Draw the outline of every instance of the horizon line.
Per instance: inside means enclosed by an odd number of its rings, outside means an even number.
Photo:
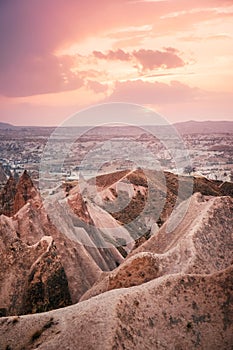
[[[84,125],[86,124],[80,125],[72,125],[68,126],[56,125],[18,125],[3,121],[0,121],[0,124],[5,124],[13,127],[20,128],[59,128],[57,127],[63,128],[82,127],[97,127],[101,126],[104,127],[122,126],[120,127],[129,126],[139,126],[137,127],[144,126],[157,126],[154,124],[133,124],[125,125],[119,122],[119,126],[118,123],[114,122],[115,125],[104,124],[96,125]],[[233,120],[209,120],[211,119],[203,120],[197,120],[192,119],[184,121],[179,121],[171,123],[168,125],[173,125],[187,123],[193,122],[198,123],[207,123],[205,122],[212,123],[216,123],[223,122],[221,123],[227,122],[225,123],[232,122],[233,124]],[[161,124],[158,126],[167,126],[167,124]]]

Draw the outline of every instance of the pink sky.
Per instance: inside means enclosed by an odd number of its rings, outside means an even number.
[[[114,101],[136,103],[150,108],[160,113],[171,122],[190,120],[233,120],[233,0],[227,0],[131,0],[34,0],[0,1],[0,121],[21,125],[57,125],[72,114],[91,105]]]

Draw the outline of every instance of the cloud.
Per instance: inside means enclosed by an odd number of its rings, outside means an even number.
[[[197,119],[195,120],[220,119],[232,120],[233,106],[233,93],[222,93],[202,90],[196,87],[192,87],[174,80],[169,84],[158,82],[146,82],[139,79],[134,81],[116,82],[115,87],[112,93],[104,102],[123,102],[134,103],[147,106],[162,114],[171,121]]]
[[[96,47],[92,47],[97,56],[109,55],[108,59],[116,59],[127,62],[135,60],[140,64],[144,70],[148,70],[163,66],[168,67],[185,65],[178,52],[147,50],[136,50],[130,53],[120,49],[103,53],[98,48],[98,37],[108,38],[109,33],[120,32],[125,28],[135,27],[140,29],[137,40],[142,40],[147,37],[147,30],[143,31],[144,27],[149,29],[150,34],[162,37],[169,32],[173,37],[179,32],[184,32],[184,30],[209,19],[220,19],[231,15],[228,6],[232,6],[232,0],[196,0],[195,2],[186,0],[149,2],[150,1],[108,0],[100,0],[96,1],[90,0],[81,1],[73,0],[43,0],[37,1],[16,0],[12,1],[0,1],[0,47],[1,51],[0,60],[0,93],[6,96],[23,96],[64,91],[78,88],[83,85],[82,77],[74,72],[71,62],[65,65],[64,60],[55,56],[55,52],[61,49],[69,47],[76,43],[80,44],[88,38],[93,37],[97,38]],[[121,40],[133,40],[134,30],[130,33],[122,33]],[[166,15],[182,12],[178,17],[166,17]],[[194,9],[200,12],[188,13]],[[220,8],[222,12],[215,9]]]
[[[134,81],[116,82],[114,92],[109,96],[108,101],[112,101],[136,103],[141,104],[168,104],[185,103],[190,102],[202,97],[203,93],[200,89],[196,88],[192,88],[187,85],[181,83],[177,81],[173,81],[169,84],[158,82],[146,82],[139,79]]]
[[[232,36],[228,34],[220,33],[219,34],[213,35],[201,36],[197,36],[193,35],[193,34],[188,36],[180,37],[180,40],[190,42],[200,42],[212,40],[216,41],[217,40],[232,40]]]
[[[129,61],[131,57],[132,56],[128,53],[127,53],[120,49],[116,50],[117,51],[110,50],[105,54],[99,51],[93,51],[93,55],[97,58],[99,59],[114,60]]]
[[[88,80],[86,86],[97,94],[99,93],[103,93],[107,91],[108,90],[108,86],[107,84],[103,84],[96,81],[90,80]]]
[[[26,55],[19,55],[16,59],[15,63],[8,66],[3,70],[0,69],[1,74],[0,85],[0,94],[10,97],[18,97],[52,93],[78,89],[86,85],[96,93],[105,92],[108,88],[99,82],[97,82],[98,78],[93,80],[93,72],[98,73],[93,70],[81,71],[77,70],[84,60],[88,60],[89,56],[81,56],[77,55],[73,56],[65,55],[61,56],[57,56],[48,53],[38,54],[28,54]],[[180,67],[184,66],[184,62],[179,56],[179,52],[173,48],[167,48],[162,51],[156,50],[148,50],[142,49],[131,52],[127,52],[121,49],[115,50],[110,50],[105,53],[98,51],[93,51],[92,55],[96,58],[102,60],[102,59],[111,61],[118,60],[122,62],[128,62],[133,66],[137,65],[139,70],[149,71],[159,67],[166,69]]]
[[[112,60],[129,61],[136,62],[141,65],[143,70],[152,70],[156,68],[160,68],[161,67],[166,69],[180,67],[184,66],[185,62],[178,56],[179,51],[174,48],[168,47],[164,51],[145,49],[135,50],[130,53],[124,51],[120,49],[116,50],[117,51],[109,50],[106,54],[99,51],[93,51],[93,56],[99,59]]]
[[[171,122],[194,119],[197,120],[232,120],[233,110],[233,93],[224,93],[204,91],[197,88],[193,88],[175,81],[170,84],[158,83],[159,82],[151,83],[139,80],[116,83],[113,93],[107,98],[98,101],[98,103],[111,102],[126,102],[140,104],[152,109],[161,114]],[[88,104],[83,103],[83,98],[77,98],[76,104],[48,105],[38,105],[31,96],[31,103],[26,103],[18,102],[22,99],[16,99],[15,104],[7,104],[7,98],[0,97],[1,102],[0,106],[1,120],[18,125],[56,125],[63,122],[69,116],[84,108],[88,107]],[[86,125],[84,120],[80,120],[80,124]]]
[[[78,74],[71,71],[72,61],[70,57],[66,56],[57,58],[55,55],[45,54],[43,56],[35,55],[28,55],[18,58],[17,62],[1,72],[0,87],[0,94],[11,97],[16,96],[20,97],[38,94],[43,94],[77,89],[83,86],[83,79]]]
[[[167,69],[172,68],[181,67],[185,65],[184,61],[177,55],[178,51],[172,48],[169,48],[164,51],[154,50],[148,50],[142,49],[133,52],[133,55],[143,67],[143,70],[152,70],[156,68],[162,67]]]
[[[76,73],[72,72],[70,63],[65,64],[63,58],[59,58],[55,56],[56,50],[60,47],[79,40],[88,35],[88,32],[97,30],[93,25],[91,31],[85,20],[90,17],[90,21],[94,13],[98,13],[98,4],[90,0],[83,2],[74,0],[70,0],[68,5],[65,0],[42,0],[38,1],[16,0],[14,2],[0,1],[0,46],[1,50],[0,61],[0,94],[7,96],[29,96],[37,94],[44,94],[69,90],[76,89],[82,86],[82,80]],[[108,0],[100,0],[100,2],[104,7]],[[91,7],[94,12],[93,13],[89,12]]]

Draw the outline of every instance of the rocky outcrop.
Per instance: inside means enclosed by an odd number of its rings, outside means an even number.
[[[101,178],[101,191],[90,198],[82,198],[77,187],[70,190],[62,205],[61,201],[55,201],[51,213],[56,220],[56,226],[48,217],[48,207],[45,208],[37,192],[12,218],[1,216],[0,241],[1,260],[0,273],[0,314],[4,316],[37,312],[63,307],[57,310],[29,315],[0,318],[0,349],[52,349],[107,349],[208,349],[232,349],[233,300],[232,295],[233,283],[232,234],[233,200],[230,196],[220,197],[221,191],[228,191],[230,186],[194,180],[194,188],[201,190],[206,196],[196,192],[187,203],[184,192],[179,194],[183,201],[168,220],[146,241],[130,252],[127,258],[113,271],[102,271],[99,265],[108,267],[117,261],[116,250],[110,250],[106,253],[94,247],[87,248],[77,241],[76,235],[93,243],[96,238],[102,239],[106,224],[111,228],[119,228],[119,222],[104,209],[105,200],[114,202],[118,196],[118,191],[122,190],[132,198],[146,198],[148,181],[153,181],[154,190],[158,195],[154,202],[155,207],[164,194],[164,184],[157,179],[145,180],[141,173],[127,172],[121,175],[122,184],[113,183],[117,177]],[[174,208],[174,201],[177,195],[177,178],[166,173],[166,181],[170,203],[165,210],[163,218]],[[137,213],[137,202],[128,206],[133,208],[132,219]],[[183,181],[189,181],[188,177],[184,177]],[[122,215],[122,223],[127,218]],[[78,301],[75,305],[64,307]]]
[[[233,182],[225,182],[221,183],[219,187],[221,191],[221,194],[224,196],[228,195],[229,196],[233,197]]]
[[[28,200],[35,198],[38,194],[37,190],[36,190],[30,177],[26,170],[25,170],[21,177],[20,177],[18,182],[16,182],[15,178],[11,175],[5,185],[0,194],[0,214],[3,214],[7,216],[12,216],[21,208],[26,204]]]
[[[35,202],[34,200],[28,202],[24,207],[19,210],[17,214],[13,218],[13,223],[16,231],[23,242],[30,245],[36,244],[44,235],[52,237],[54,241],[62,262],[68,281],[69,288],[72,300],[73,303],[77,302],[83,293],[92,286],[102,271],[95,262],[92,257],[82,245],[70,239],[55,227],[50,220],[43,206],[42,202]],[[60,218],[62,226],[62,215]]]
[[[114,269],[123,259],[115,247],[110,249],[98,248],[93,244],[90,246],[83,246],[78,240],[69,238],[65,232],[71,232],[77,226],[73,226],[73,222],[69,222],[69,218],[65,219],[63,210],[58,203],[54,204],[53,209],[57,219],[56,226],[51,222],[40,198],[37,195],[33,200],[29,200],[12,218],[15,229],[23,242],[30,245],[36,244],[44,235],[52,236],[55,243],[68,279],[69,288],[73,303],[77,302],[80,298],[94,283],[99,277],[101,273],[101,269],[106,270]],[[82,228],[83,222],[78,220],[78,218],[75,214],[73,219],[78,221],[77,233],[82,229],[82,235],[89,237],[84,228]],[[92,226],[93,232],[96,232],[94,226]]]
[[[0,194],[0,214],[3,214],[7,216],[12,216],[14,213],[14,203],[16,192],[16,182],[13,176],[11,175],[7,181]]]
[[[233,206],[233,199],[229,197],[207,197],[200,194],[195,194],[192,198],[187,212],[181,223],[172,231],[168,231],[169,226],[169,222],[165,223],[158,232],[138,248],[132,251],[124,263],[123,263],[115,270],[101,277],[90,290],[89,290],[82,296],[81,300],[85,300],[91,297],[111,289],[128,287],[132,286],[139,285],[155,278],[165,275],[180,273],[212,274],[217,271],[227,268],[232,262],[232,228]],[[183,202],[177,209],[173,221],[178,220],[184,204]],[[197,217],[196,213],[200,213]]]
[[[166,228],[173,223],[166,222],[155,235],[151,230],[147,238],[151,238],[129,254],[128,258],[124,260],[112,243],[129,236],[129,232],[122,225],[126,217],[120,214],[118,221],[103,208],[107,202],[115,201],[122,190],[134,199],[128,206],[128,219],[132,219],[142,208],[136,203],[140,195],[142,202],[146,200],[148,182],[152,180],[154,193],[158,195],[152,203],[155,209],[165,192],[164,183],[160,181],[159,175],[154,179],[152,172],[147,179],[141,171],[135,172],[126,171],[109,179],[102,177],[99,183],[100,192],[89,198],[81,195],[78,186],[71,188],[64,199],[66,206],[62,206],[60,201],[54,201],[52,207],[49,202],[44,204],[36,189],[33,185],[27,173],[23,174],[17,185],[10,178],[15,194],[4,198],[10,201],[10,210],[20,209],[10,218],[2,217],[3,223],[1,236],[11,232],[17,241],[19,257],[11,262],[17,268],[12,270],[13,282],[8,285],[9,295],[15,295],[15,286],[18,282],[14,274],[19,276],[29,269],[38,258],[36,247],[44,246],[48,240],[52,240],[49,253],[53,256],[54,250],[59,259],[52,259],[52,276],[47,276],[46,271],[50,271],[46,261],[42,260],[42,264],[37,264],[37,270],[24,278],[16,304],[10,299],[6,299],[4,289],[0,290],[0,297],[3,301],[2,313],[24,313],[39,311],[66,305],[68,295],[62,290],[63,283],[67,280],[70,296],[72,304],[110,290],[135,286],[163,276],[179,273],[192,274],[200,273],[205,274],[212,274],[229,266],[231,253],[231,239],[229,227],[232,227],[232,199],[228,197],[204,197],[199,194],[195,194],[192,199],[187,213],[181,223],[167,233]],[[164,217],[173,209],[175,199],[177,195],[177,178],[171,174],[166,174],[168,187],[168,196],[171,200]],[[218,185],[203,181],[197,188],[219,195],[222,190]],[[3,244],[0,249],[2,259],[3,275],[9,271],[7,249]],[[56,302],[51,301],[48,286],[51,280],[60,281],[60,287],[54,293]],[[25,251],[31,256],[26,267],[23,262]],[[180,217],[181,204],[172,220]],[[106,236],[109,248],[102,248],[100,243],[106,242]],[[124,252],[128,253],[132,247],[126,245]],[[40,280],[45,280],[45,287],[41,288]],[[17,260],[24,271],[18,270]],[[154,218],[146,223],[151,227]],[[39,292],[44,293],[42,297],[37,296]],[[49,218],[50,212],[55,221]],[[122,184],[113,182],[121,180]],[[183,181],[189,181],[187,176]],[[228,190],[224,184],[224,191]],[[45,301],[50,300],[47,305]]]
[[[8,218],[2,215],[0,218],[0,231],[1,239],[0,248],[1,254],[0,277],[1,282],[0,287],[0,305],[1,315],[13,315],[45,311],[60,307],[63,307],[71,304],[71,299],[68,287],[68,282],[57,249],[51,236],[44,236],[35,245],[27,245],[19,238],[19,234],[15,229],[11,218]]]
[[[25,205],[28,201],[28,200],[32,199],[37,196],[37,191],[33,184],[33,183],[27,171],[25,170],[22,175],[19,179],[16,189],[16,193],[14,201],[14,213],[15,213]]]
[[[106,209],[112,214],[114,218],[126,226],[129,230],[133,237],[140,236],[140,232],[136,232],[141,224],[145,232],[151,229],[151,223],[155,222],[160,226],[169,218],[177,202],[180,202],[190,197],[192,193],[199,192],[204,195],[215,196],[233,196],[233,183],[227,182],[223,183],[219,181],[209,180],[203,177],[186,176],[176,175],[169,172],[163,172],[148,170],[145,173],[139,169],[135,171],[127,171],[99,176],[96,181],[98,193],[94,199],[97,204]],[[137,220],[144,209],[144,221]],[[121,201],[127,203],[127,205],[122,205]],[[134,220],[137,225],[131,225]],[[150,193],[150,198],[147,197]]]
[[[233,271],[232,266],[222,271],[211,275],[179,274],[166,276],[153,280],[145,284],[127,289],[119,289],[108,292],[91,299],[61,310],[56,310],[46,313],[14,318],[10,317],[0,319],[0,330],[2,335],[0,339],[0,348],[18,350],[22,348],[26,350],[38,348],[42,350],[55,349],[85,350],[90,349],[102,350],[115,349],[137,350],[146,349],[193,349],[210,350],[217,349],[228,350],[232,349],[232,314],[232,289],[233,285],[232,276]]]
[[[83,229],[83,233],[81,236],[80,232],[76,232],[78,241],[83,244],[101,269],[105,271],[112,270],[123,261],[123,257],[118,251],[115,246],[117,246],[116,237],[121,236],[130,238],[129,233],[109,214],[91,201],[86,199],[84,200],[82,195],[80,193],[79,185],[72,189],[67,197],[69,208],[73,211],[69,213],[70,218],[74,212],[75,216],[73,219],[73,226],[78,227]],[[116,234],[116,236],[109,235],[111,227]],[[108,236],[108,240],[104,239]]]
[[[101,273],[101,269],[105,270],[114,269],[123,259],[115,247],[110,249],[98,248],[93,244],[92,247],[85,247],[76,240],[72,240],[64,233],[63,229],[70,231],[73,227],[73,223],[69,224],[64,222],[62,210],[58,205],[53,208],[56,213],[58,225],[55,226],[51,221],[43,204],[43,202],[38,192],[34,186],[27,172],[23,173],[16,187],[16,185],[12,177],[8,182],[14,184],[14,191],[9,191],[9,185],[7,188],[8,197],[4,195],[4,204],[10,199],[10,206],[9,215],[13,215],[10,221],[13,229],[21,243],[27,246],[35,246],[45,236],[51,236],[56,246],[57,253],[60,257],[61,263],[68,281],[69,290],[71,297],[73,303],[77,302],[80,298],[93,284],[97,280]],[[4,263],[7,259],[7,255],[1,255]],[[25,306],[25,309],[21,311],[23,313],[28,312],[29,308]],[[77,230],[82,230],[82,220]],[[74,219],[78,221],[78,216],[74,212]],[[12,294],[16,291],[12,286]],[[42,268],[41,273],[47,271]],[[82,213],[81,208],[79,208],[81,215]],[[17,209],[17,213],[13,214]],[[84,233],[88,236],[84,229]],[[11,197],[8,196],[11,192]],[[91,227],[95,230],[94,226]]]

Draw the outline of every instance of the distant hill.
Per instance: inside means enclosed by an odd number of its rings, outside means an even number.
[[[204,134],[221,133],[233,133],[233,121],[188,121],[186,122],[181,122],[173,124],[176,128],[181,134],[189,134],[200,133]]]
[[[192,121],[179,122],[172,124],[177,130],[180,134],[195,134],[197,133],[202,134],[225,133],[233,133],[233,121]],[[114,128],[106,126],[93,127],[81,126],[77,126],[78,131],[83,133],[87,132],[89,136],[98,135],[114,135],[118,134],[122,136],[131,135],[137,135],[140,131],[140,125],[130,126],[115,126]],[[46,131],[51,133],[55,127],[26,126],[16,126],[8,123],[0,122],[0,130],[13,129],[20,129],[24,131],[28,131],[37,133],[42,131]],[[150,129],[156,128],[157,132],[159,127],[162,132],[168,128],[170,131],[170,127],[166,125],[150,125],[146,126],[142,126]],[[65,131],[73,130],[77,128],[71,128],[61,128]]]
[[[0,122],[0,129],[16,129],[17,127],[13,125],[8,123]]]

